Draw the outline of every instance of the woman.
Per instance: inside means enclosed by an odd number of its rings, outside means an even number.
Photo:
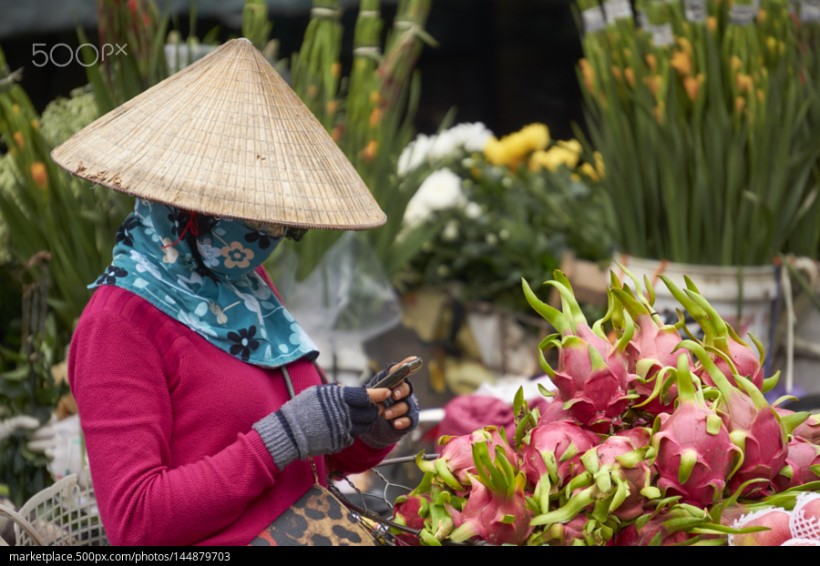
[[[391,390],[326,384],[315,363],[317,349],[285,308],[261,266],[282,238],[298,239],[307,228],[358,229],[384,222],[383,213],[323,129],[247,40],[235,40],[91,124],[53,152],[54,160],[71,172],[137,196],[135,208],[117,234],[112,263],[91,286],[95,290],[78,323],[69,352],[69,381],[77,403],[102,522],[111,543],[123,545],[247,545],[314,484],[312,461],[322,483],[330,470],[348,473],[364,471],[379,463],[397,441],[418,424],[418,406],[408,383]]]

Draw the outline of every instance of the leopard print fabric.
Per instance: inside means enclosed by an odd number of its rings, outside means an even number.
[[[250,546],[378,546],[373,536],[342,503],[328,491],[315,484],[309,491],[251,542]]]

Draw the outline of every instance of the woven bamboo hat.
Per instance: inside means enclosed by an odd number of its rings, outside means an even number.
[[[189,210],[219,216],[305,228],[358,230],[381,226],[387,218],[356,170],[306,106],[248,39],[232,39],[205,57],[102,116],[52,151],[53,160],[72,174],[121,192]]]

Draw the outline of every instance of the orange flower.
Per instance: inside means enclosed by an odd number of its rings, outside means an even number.
[[[735,80],[738,91],[742,93],[750,92],[754,86],[753,81],[751,76],[743,73],[738,73]]]
[[[336,142],[339,142],[344,132],[344,125],[342,124],[337,124],[334,128],[331,135],[332,139]]]
[[[702,73],[695,77],[688,77],[684,78],[684,87],[690,100],[693,102],[695,101],[698,95],[701,86],[704,81],[705,77]]]
[[[738,96],[735,100],[735,112],[736,114],[740,114],[744,112],[746,105],[746,100],[743,96]]]
[[[739,69],[741,69],[743,65],[742,61],[737,55],[733,55],[730,59],[730,65],[732,70],[736,72],[741,70]]]
[[[765,98],[765,94],[763,90],[763,89],[758,88],[756,92],[758,100],[761,102],[763,102]]]
[[[714,16],[709,16],[707,19],[707,27],[711,32],[715,32],[717,29],[717,18]]]
[[[665,112],[665,101],[660,100],[654,110],[656,121],[662,126],[664,122]]]
[[[326,108],[328,114],[331,115],[335,115],[336,112],[338,108],[338,103],[336,100],[332,100],[327,103]]]
[[[383,112],[381,108],[376,107],[372,111],[369,118],[369,124],[371,128],[375,128],[381,123]]]
[[[624,75],[625,73],[626,80],[630,87],[634,87],[635,83],[635,74],[633,69],[628,67],[624,71]]]
[[[692,65],[691,58],[687,52],[683,51],[676,51],[672,57],[671,65],[681,76],[689,76],[692,71]]]
[[[362,152],[362,156],[369,161],[375,158],[377,154],[378,146],[376,140],[370,140]]]
[[[611,71],[613,76],[616,80],[620,82],[622,79],[623,75],[620,68],[618,66],[613,64],[611,67]]]
[[[31,128],[36,131],[39,129],[40,125],[39,120],[35,119],[32,119],[31,124]]]
[[[652,72],[656,72],[657,66],[657,60],[656,56],[652,53],[648,53],[645,58],[647,65]]]
[[[334,78],[338,78],[340,76],[341,70],[341,64],[338,62],[334,62],[331,66],[331,73]]]
[[[690,42],[687,38],[683,37],[677,37],[676,41],[679,46],[686,54],[691,56],[693,52],[692,46]]]
[[[376,105],[380,103],[381,101],[381,96],[379,90],[375,90],[370,93],[370,100],[371,104]]]
[[[23,149],[25,144],[25,140],[24,136],[21,131],[17,131],[13,133],[13,138],[15,142],[20,149]]]
[[[583,78],[586,89],[591,93],[595,93],[595,73],[587,59],[581,58],[579,64]]]
[[[661,81],[661,77],[658,75],[649,75],[644,78],[644,82],[651,92],[657,97],[660,87]]]
[[[316,85],[310,84],[307,89],[306,94],[308,98],[315,98],[318,92],[318,87],[317,89]]]
[[[45,164],[39,161],[34,161],[31,165],[30,169],[32,178],[35,183],[38,187],[42,189],[46,189],[48,185],[48,177]]]

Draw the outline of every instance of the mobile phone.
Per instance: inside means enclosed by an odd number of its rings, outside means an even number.
[[[419,370],[423,364],[423,360],[417,356],[401,364],[378,382],[370,386],[370,388],[388,388],[392,389],[398,386],[412,374]]]

